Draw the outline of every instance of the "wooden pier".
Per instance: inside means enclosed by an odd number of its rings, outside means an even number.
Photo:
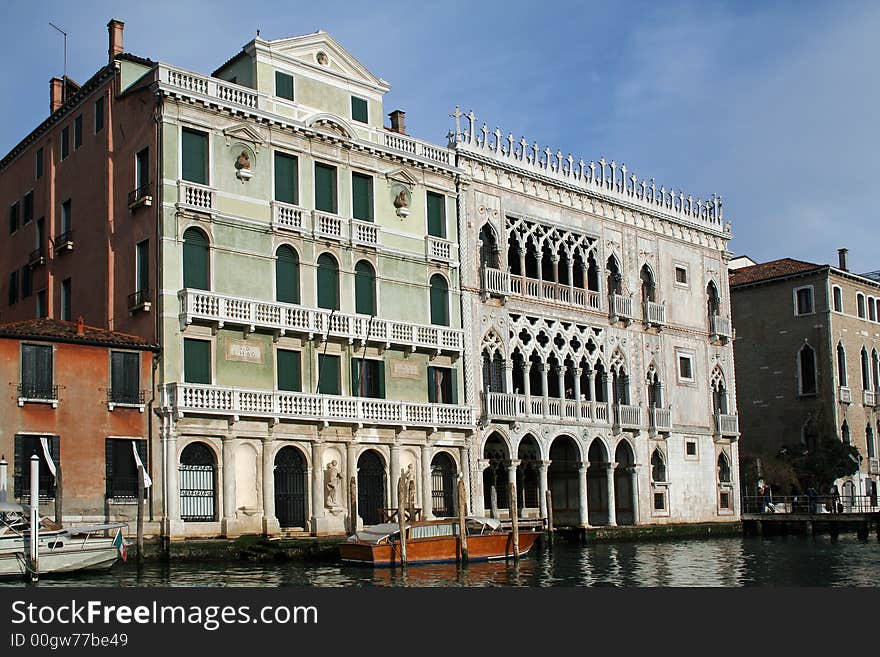
[[[880,541],[880,512],[845,512],[843,513],[746,513],[742,515],[743,532],[747,535],[807,534],[811,535],[829,533],[834,539],[842,532],[855,532],[861,540],[867,540],[873,527],[878,541]]]

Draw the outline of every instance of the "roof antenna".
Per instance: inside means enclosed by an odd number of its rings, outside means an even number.
[[[62,34],[64,38],[64,68],[62,90],[62,102],[66,101],[67,78],[67,42],[68,34],[63,30],[50,21],[49,24],[50,26]]]

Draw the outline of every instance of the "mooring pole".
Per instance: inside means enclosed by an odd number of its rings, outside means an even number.
[[[7,475],[8,465],[4,455],[0,455],[0,502],[7,502]]]
[[[405,479],[402,469],[397,484],[398,498],[398,510],[397,508],[400,540],[400,565],[406,567],[407,563],[406,536],[406,524],[404,515],[405,509],[405,496],[406,490],[405,483]]]
[[[139,465],[137,478],[137,519],[136,523],[137,541],[137,561],[138,565],[142,565],[144,560],[143,550],[144,520],[145,484],[144,469],[143,465]]]
[[[497,491],[496,486],[493,484],[490,489],[490,515],[493,519],[498,517],[498,512]]]
[[[60,463],[56,464],[55,483],[55,523],[59,529],[63,524],[63,485],[62,468]]]
[[[30,468],[30,558],[30,571],[29,576],[32,581],[36,581],[39,576],[39,526],[40,522],[39,513],[39,457],[35,454],[31,457]]]
[[[467,535],[466,520],[467,500],[465,484],[463,478],[458,478],[458,486],[457,490],[458,500],[459,542],[460,563],[467,563],[469,559],[468,554]]]
[[[355,476],[351,476],[349,484],[350,516],[350,533],[353,534],[357,533],[357,520],[358,516],[357,493],[357,480]]]
[[[518,562],[519,558],[519,537],[518,514],[516,495],[516,486],[514,482],[508,482],[509,497],[510,503],[509,507],[512,527],[512,539],[513,555],[514,561]]]
[[[552,494],[549,488],[546,492],[547,522],[547,532],[550,546],[552,547],[554,540],[554,522],[552,500]]]

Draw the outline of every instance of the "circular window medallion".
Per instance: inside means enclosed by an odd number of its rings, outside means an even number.
[[[320,50],[316,55],[316,60],[320,65],[325,66],[329,65],[329,59],[326,53]]]

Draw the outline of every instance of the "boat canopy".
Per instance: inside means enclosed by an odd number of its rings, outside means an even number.
[[[399,532],[400,528],[398,523],[382,523],[375,525],[369,526],[349,537],[348,541],[356,541],[374,544],[379,543],[393,534]],[[407,523],[406,528],[411,527]]]

